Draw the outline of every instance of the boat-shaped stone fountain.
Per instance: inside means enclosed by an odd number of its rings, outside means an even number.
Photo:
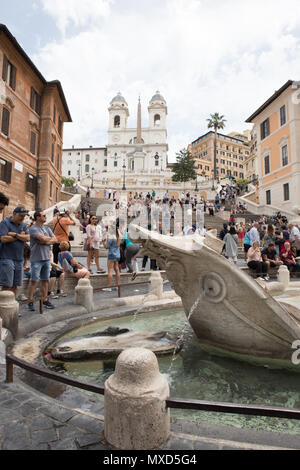
[[[143,245],[142,253],[156,259],[160,268],[164,269],[176,292],[181,298],[186,315],[201,344],[211,346],[229,352],[265,358],[290,360],[293,352],[292,345],[295,341],[300,339],[300,311],[296,308],[280,302],[276,300],[253,279],[221,255],[223,242],[217,238],[215,232],[208,232],[205,237],[196,234],[186,237],[174,237],[162,235],[137,226],[130,226],[130,237]]]

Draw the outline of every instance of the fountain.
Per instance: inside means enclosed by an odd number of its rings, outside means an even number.
[[[226,260],[220,253],[224,243],[217,239],[214,234],[209,232],[205,237],[198,235],[187,237],[170,237],[151,232],[141,227],[134,226],[135,237],[143,246],[143,253],[155,258],[159,266],[166,271],[167,277],[172,283],[177,294],[181,297],[186,315],[201,344],[232,353],[274,359],[290,360],[293,342],[300,338],[300,310],[286,302],[282,302],[275,299],[254,280]]]

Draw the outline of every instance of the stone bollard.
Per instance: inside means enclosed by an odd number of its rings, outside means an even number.
[[[80,279],[76,287],[75,288],[75,299],[74,303],[77,305],[81,305],[85,307],[88,313],[92,312],[94,308],[93,299],[93,289],[90,283],[90,279]]]
[[[158,449],[168,440],[170,433],[170,414],[165,402],[169,395],[169,386],[167,380],[159,371],[157,358],[152,351],[141,348],[129,348],[122,352],[117,359],[115,372],[105,383],[104,407],[105,411],[104,430],[106,440],[117,449],[132,450],[145,450]]]
[[[163,295],[163,280],[160,272],[158,271],[152,271],[150,276],[149,295],[155,295],[158,299],[162,299]]]
[[[285,290],[289,287],[290,279],[290,273],[287,267],[288,266],[283,265],[279,267],[278,277],[278,281],[283,284],[284,290]]]
[[[13,292],[9,291],[2,290],[0,293],[0,316],[2,319],[2,326],[10,331],[14,339],[18,338],[17,337],[18,331],[18,325],[19,321],[18,317],[19,313],[19,303],[15,300],[15,296]]]

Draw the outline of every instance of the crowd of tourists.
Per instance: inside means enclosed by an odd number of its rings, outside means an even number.
[[[262,277],[269,280],[269,274],[270,268],[277,268],[285,264],[291,273],[300,272],[300,227],[294,224],[289,224],[286,218],[279,213],[275,215],[269,218],[265,216],[259,217],[257,221],[245,224],[242,222],[237,223],[235,219],[235,215],[231,214],[229,221],[225,223],[218,237],[224,241],[224,254],[230,261],[237,264],[238,252],[238,247],[242,247],[244,252],[244,259],[250,269],[256,273],[257,277]]]

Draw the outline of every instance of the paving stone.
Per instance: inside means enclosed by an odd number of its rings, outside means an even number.
[[[33,445],[25,449],[26,450],[50,450],[48,444],[36,444],[38,445]]]
[[[5,437],[13,436],[19,434],[28,434],[28,430],[27,421],[23,419],[21,420],[14,420],[4,426],[4,433]]]
[[[100,444],[100,436],[97,434],[86,434],[88,435],[76,437],[76,442],[80,448],[82,448],[94,445]]]
[[[78,450],[78,448],[76,444],[74,439],[70,438],[68,439],[63,439],[53,443],[50,443],[50,449],[53,450]]]
[[[66,425],[62,427],[59,427],[57,430],[59,437],[59,439],[65,439],[79,437],[84,436],[88,434],[88,432],[80,429],[73,426]]]
[[[98,433],[100,434],[104,429],[104,424],[102,421],[80,414],[81,415],[77,415],[70,420],[69,423],[70,424],[77,426],[80,428],[87,430],[89,432]]]
[[[176,438],[172,438],[169,444],[168,448],[171,450],[194,450],[193,447],[193,441],[191,440]]]
[[[19,407],[20,407],[20,402],[12,398],[5,401],[0,405],[8,409],[15,409]]]
[[[195,439],[194,444],[194,450],[219,450],[219,446],[218,443],[213,443],[197,441]]]
[[[31,446],[31,443],[29,437],[24,435],[25,436],[17,436],[13,439],[9,438],[5,438],[3,442],[2,449],[3,450],[22,450],[27,448]]]
[[[50,443],[58,440],[58,437],[55,429],[53,428],[51,429],[41,430],[37,431],[33,431],[31,434],[32,440],[34,444]]]
[[[0,420],[1,424],[3,424],[10,423],[13,419],[17,419],[21,417],[16,413],[11,410],[0,408]]]
[[[70,420],[76,413],[74,411],[63,408],[58,407],[54,405],[53,406],[49,405],[51,406],[42,406],[39,410],[40,414],[44,414],[61,422],[64,423]]]
[[[30,427],[31,431],[34,431],[47,429],[52,428],[55,426],[55,422],[49,418],[45,416],[35,416],[37,417],[33,417],[30,423]]]
[[[37,410],[25,403],[18,408],[18,412],[24,417],[29,417],[40,416],[41,414],[42,413],[38,410]]]

